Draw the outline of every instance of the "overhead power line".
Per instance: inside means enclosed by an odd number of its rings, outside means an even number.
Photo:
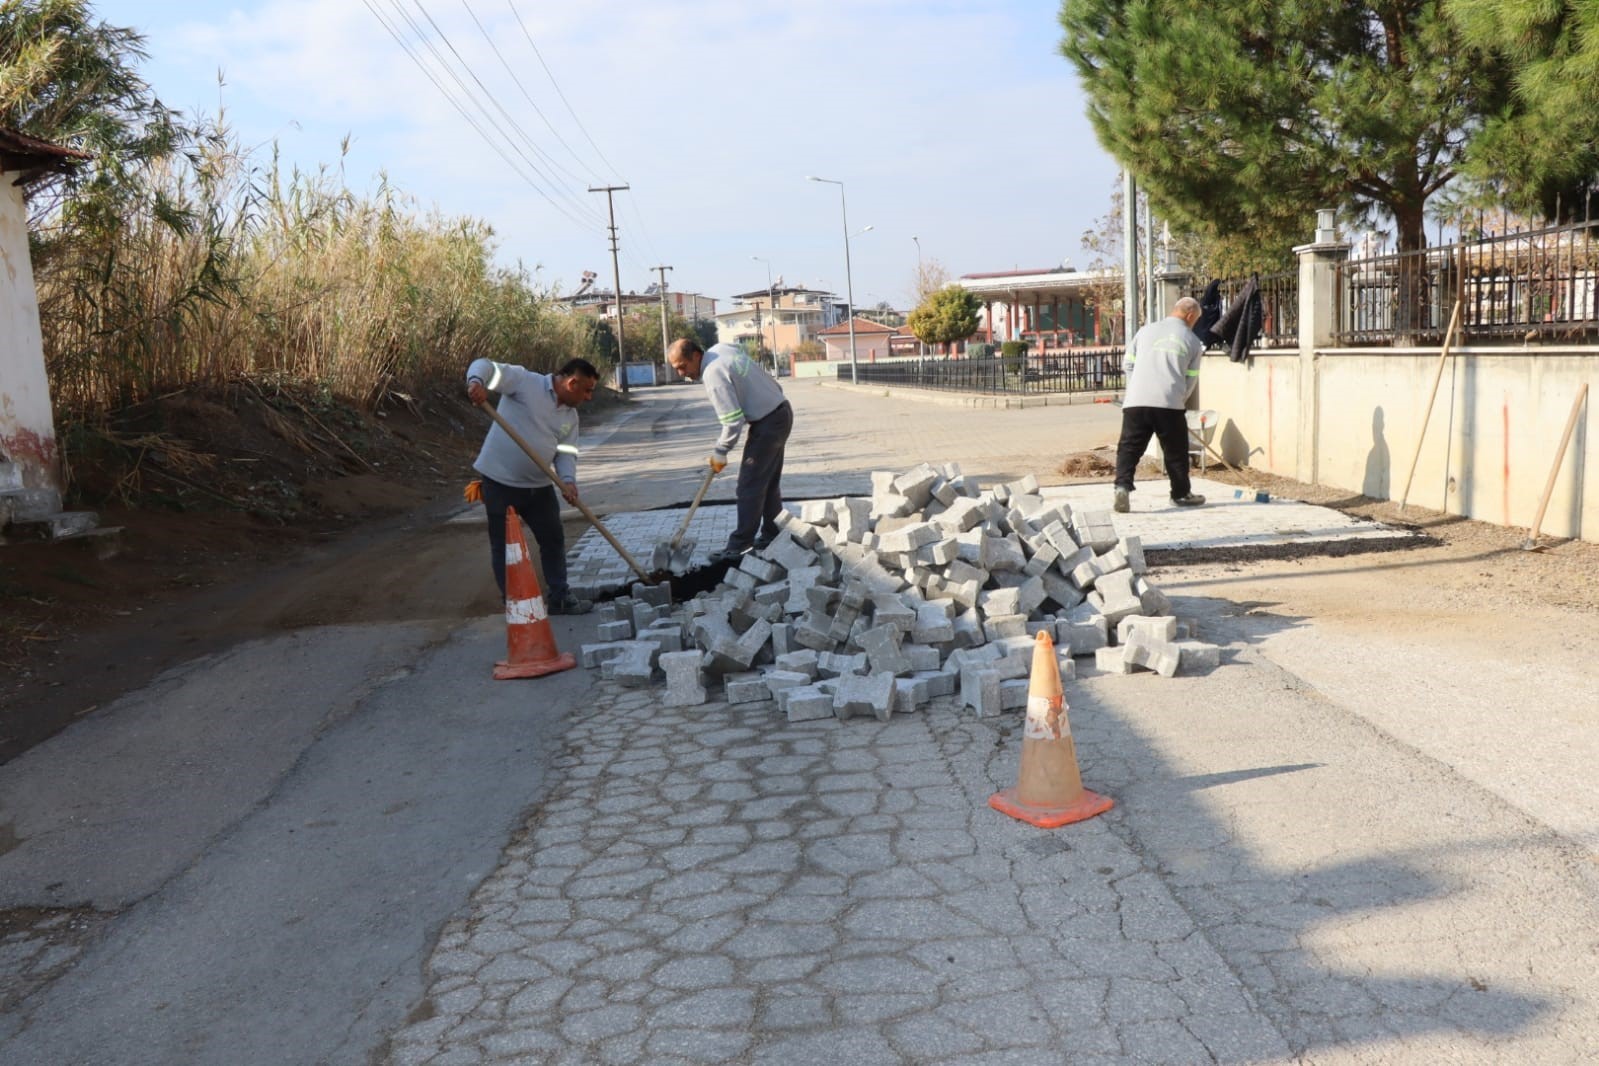
[[[558,164],[536,145],[467,62],[420,0],[411,0],[437,36],[488,101],[503,116],[523,145],[546,161],[546,166],[560,168]],[[556,177],[546,174],[517,144],[517,139],[506,134],[507,139],[533,170],[537,173],[577,212],[587,214],[590,210],[574,192]],[[452,78],[483,112],[488,121],[504,134],[504,129],[478,100],[475,94],[459,77],[449,63],[422,31],[420,26],[406,16],[419,37]],[[395,7],[403,13],[399,0],[389,0]],[[600,224],[599,218],[595,216],[592,224]]]
[[[565,96],[522,19],[512,0],[507,0],[507,4],[560,99],[584,136],[599,158],[614,175],[620,178],[620,172],[606,157],[581,121]]]
[[[399,28],[376,5],[375,0],[363,0],[363,3],[389,34],[445,99],[502,159],[515,175],[531,187],[561,215],[585,231],[593,232],[599,227],[595,219],[580,217],[559,203],[506,152],[505,139],[491,136],[480,121],[450,91],[433,71],[423,57],[406,38]],[[398,14],[410,21],[402,10],[397,9]]]
[[[588,172],[590,176],[599,179],[603,178],[595,169],[587,164],[572,148],[533,98],[503,54],[492,36],[477,15],[467,0],[462,0],[462,4],[508,75],[545,126],[578,165]],[[576,180],[578,176],[562,167],[563,171]]]

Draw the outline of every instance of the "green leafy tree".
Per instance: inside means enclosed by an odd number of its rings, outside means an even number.
[[[660,318],[659,313],[635,312],[628,315],[625,328],[626,342],[630,359],[642,361],[661,361],[664,357]],[[681,315],[668,313],[666,345],[679,338],[698,340],[698,336],[692,324]]]
[[[142,35],[132,29],[112,26],[96,19],[86,0],[0,0],[0,124],[37,137],[75,147],[93,154],[90,164],[30,187],[34,215],[49,214],[68,193],[80,193],[78,210],[93,214],[138,188],[142,169],[182,148],[196,134],[181,123],[179,115],[161,103],[137,70],[147,56]]]
[[[1182,229],[1209,236],[1240,236],[1273,248],[1303,240],[1312,209],[1337,205],[1356,215],[1379,212],[1392,218],[1401,251],[1423,248],[1426,203],[1457,176],[1470,141],[1510,99],[1507,67],[1493,53],[1467,43],[1439,0],[1299,0],[1275,4],[1228,5],[1198,0],[1063,0],[1063,53],[1078,70],[1090,101],[1089,114],[1101,143],[1139,178],[1158,214]]]
[[[719,333],[717,324],[714,319],[698,318],[691,323],[693,335],[702,350],[707,350],[719,341]]]
[[[910,313],[907,323],[911,331],[922,341],[929,344],[951,343],[968,339],[977,330],[982,303],[976,294],[959,285],[951,284],[929,295],[922,304]]]
[[[1467,173],[1492,201],[1545,218],[1589,218],[1592,197],[1599,183],[1599,110],[1594,107],[1593,88],[1599,81],[1599,4],[1577,0],[1446,0],[1447,11],[1458,21],[1462,37],[1471,45],[1498,55],[1511,69],[1515,93],[1510,104],[1488,118],[1480,135],[1474,139],[1467,152]]]

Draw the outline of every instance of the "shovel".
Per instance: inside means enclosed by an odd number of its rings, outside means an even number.
[[[560,479],[552,468],[485,400],[478,404],[526,454],[553,484],[560,484]],[[578,500],[575,505],[610,544],[645,584],[654,584],[656,579],[651,577],[600,520],[582,501]]]
[[[709,469],[675,535],[668,541],[657,543],[652,558],[652,566],[656,572],[671,570],[682,571],[688,568],[697,541],[693,539],[683,540],[695,514],[716,474],[715,469]]]
[[[1248,487],[1247,494],[1252,496],[1255,503],[1266,503],[1270,501],[1269,493],[1256,488],[1244,474],[1230,463],[1207,442],[1200,437],[1190,428],[1188,432],[1191,439],[1202,446],[1211,456],[1221,462],[1223,466],[1242,480]],[[1245,490],[1235,490],[1235,498],[1245,498],[1246,494]]]

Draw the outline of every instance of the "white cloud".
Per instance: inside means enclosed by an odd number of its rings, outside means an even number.
[[[623,287],[642,288],[655,261],[673,264],[672,285],[721,297],[765,284],[761,254],[787,279],[845,288],[837,188],[804,181],[813,172],[847,181],[851,229],[875,226],[851,245],[857,300],[867,291],[902,301],[916,264],[915,233],[925,254],[960,272],[1047,265],[1078,254],[1077,235],[1105,208],[1115,167],[1093,140],[1070,67],[1057,53],[1056,5],[1045,0],[1001,4],[964,0],[816,0],[806,5],[705,0],[701,2],[537,4],[516,0],[521,25],[504,0],[467,0],[520,80],[519,88],[459,0],[422,0],[455,49],[533,141],[571,174],[524,148],[545,174],[538,184],[580,224],[568,220],[508,168],[424,77],[361,0],[271,0],[208,16],[189,7],[180,26],[150,30],[161,71],[196,80],[186,99],[214,98],[198,80],[225,69],[229,107],[248,140],[282,135],[286,154],[315,153],[302,164],[330,161],[344,130],[355,135],[348,171],[357,185],[382,168],[398,185],[450,211],[487,218],[501,235],[505,257],[544,264],[546,277],[573,278],[584,268],[610,274],[601,198],[585,188],[615,177],[587,143],[590,135],[633,189],[617,196],[624,249]],[[524,24],[583,124],[575,125],[524,36]],[[562,146],[522,95],[525,88],[579,159]],[[496,112],[506,143],[522,140]],[[421,22],[416,0],[399,0]],[[370,0],[389,14],[394,0]]]

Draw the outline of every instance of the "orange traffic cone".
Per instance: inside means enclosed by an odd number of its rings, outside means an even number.
[[[496,664],[493,677],[497,680],[536,677],[573,668],[577,663],[573,654],[559,654],[538,580],[530,560],[519,517],[513,508],[507,508],[505,545],[506,615],[508,634],[508,659]]]
[[[988,802],[994,809],[1040,828],[1054,828],[1090,818],[1112,808],[1113,800],[1085,789],[1082,785],[1064,700],[1053,640],[1044,632],[1038,633],[1035,644],[1017,786],[994,794]]]

